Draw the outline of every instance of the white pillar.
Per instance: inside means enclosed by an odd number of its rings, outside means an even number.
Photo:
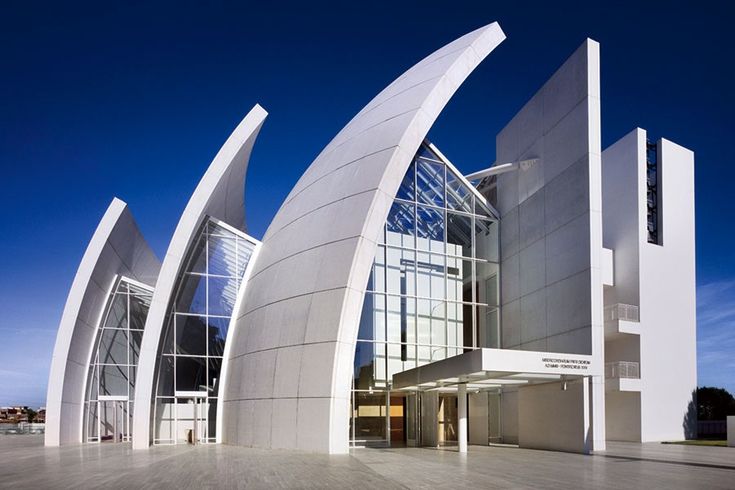
[[[458,386],[458,447],[460,453],[466,453],[467,451],[468,438],[467,421],[467,399],[466,384],[461,382]]]

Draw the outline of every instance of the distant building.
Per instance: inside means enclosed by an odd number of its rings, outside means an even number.
[[[245,232],[244,183],[251,150],[267,114],[259,105],[249,112],[217,154],[185,207],[162,263],[152,253],[124,202],[114,198],[91,239],[71,287],[58,332],[49,381],[46,445],[131,440],[134,448],[191,441],[339,453],[363,445],[422,445],[510,443],[523,447],[582,452],[605,448],[606,440],[642,441],[684,438],[696,382],[693,153],[664,139],[651,143],[639,128],[602,152],[599,44],[587,39],[497,135],[495,165],[466,176],[426,136],[451,96],[480,62],[505,39],[497,22],[464,36],[425,58],[381,92],[327,145],[291,191],[260,242]]]

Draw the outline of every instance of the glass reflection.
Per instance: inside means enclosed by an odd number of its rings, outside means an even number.
[[[152,288],[120,276],[110,295],[103,320],[99,325],[90,363],[85,394],[84,425],[84,442],[100,442],[104,440],[130,440],[130,432],[136,372],[143,330],[152,296]],[[113,396],[123,398],[117,402],[100,401],[99,396]],[[119,423],[117,434],[111,430]],[[117,412],[118,419],[114,420]]]
[[[207,420],[202,420],[199,434],[200,442],[215,442],[216,410],[219,386],[219,377],[229,325],[243,275],[254,250],[255,242],[245,234],[209,218],[203,225],[198,237],[188,255],[187,265],[178,282],[172,309],[162,335],[156,393],[158,399],[153,408],[163,412],[154,414],[153,444],[173,444],[185,441],[186,431],[183,426],[170,428],[167,421],[171,416],[178,420],[190,418],[196,409]],[[196,399],[182,392],[197,392],[202,398]]]
[[[378,423],[381,402],[384,407],[390,381],[395,373],[457,355],[476,347],[494,347],[499,345],[498,310],[498,225],[483,198],[427,145],[422,145],[404,178],[387,218],[381,244],[377,250],[364,298],[354,362],[351,437],[357,441],[381,440],[387,442],[385,431],[385,412]]]

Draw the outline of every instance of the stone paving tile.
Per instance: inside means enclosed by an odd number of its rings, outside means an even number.
[[[358,449],[347,455],[332,456],[288,451],[273,451],[218,445],[156,447],[146,451],[133,451],[129,444],[107,444],[44,448],[42,436],[0,436],[0,488],[347,488],[524,488],[547,489],[605,488],[735,489],[735,449],[649,444],[609,444],[608,451],[590,456],[504,447],[471,446],[468,454],[462,455],[451,449],[412,448]]]

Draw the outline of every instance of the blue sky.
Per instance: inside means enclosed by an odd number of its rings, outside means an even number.
[[[465,173],[487,167],[494,159],[494,136],[586,36],[601,42],[603,146],[609,145],[638,125],[647,129],[651,138],[666,137],[696,151],[699,383],[735,389],[735,267],[732,194],[721,185],[735,180],[735,168],[729,158],[735,112],[730,27],[734,12],[729,3],[613,2],[524,2],[521,7],[498,2],[457,2],[361,2],[285,4],[213,2],[74,4],[22,2],[0,6],[0,183],[0,403],[43,404],[52,349],[66,294],[88,239],[113,195],[127,201],[154,250],[162,257],[179,215],[206,166],[237,123],[257,101],[271,113],[254,149],[247,185],[247,209],[250,233],[260,237],[283,199],[314,157],[352,116],[388,83],[425,55],[469,31],[498,20],[509,37],[464,84],[432,130],[430,137]]]

